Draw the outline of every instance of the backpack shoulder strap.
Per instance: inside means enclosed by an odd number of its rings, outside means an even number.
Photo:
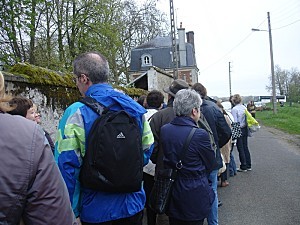
[[[211,129],[206,119],[202,113],[201,112],[198,122],[200,126],[200,128],[205,129],[208,133],[213,134]]]
[[[150,122],[153,117],[155,113],[153,114],[149,117],[147,121]]]
[[[101,115],[107,113],[110,109],[113,106],[118,104],[117,102],[113,103],[110,105],[106,107],[93,98],[89,96],[82,98],[78,101],[81,102],[89,107],[95,112],[99,115]]]
[[[95,112],[100,115],[102,114],[105,108],[104,106],[103,106],[97,101],[93,98],[89,96],[88,96],[86,97],[85,97],[79,100],[79,102],[81,102],[89,107]]]
[[[213,134],[213,133],[204,115],[201,112],[198,122],[199,127],[205,130],[206,130],[206,131],[209,135],[210,141],[213,149],[215,152],[217,148]]]

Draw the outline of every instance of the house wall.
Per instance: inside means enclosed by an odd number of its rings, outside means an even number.
[[[168,94],[163,91],[163,88],[170,86],[173,80],[173,78],[162,73],[158,71],[153,68],[152,68],[147,72],[148,78],[148,91],[157,90],[163,93],[164,97],[164,101],[167,102],[168,98]]]

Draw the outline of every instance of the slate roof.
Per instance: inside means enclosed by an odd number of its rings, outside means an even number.
[[[159,68],[166,69],[173,69],[172,55],[172,46],[171,39],[168,35],[167,37],[157,37],[148,42],[136,47],[131,50],[131,55],[130,70],[131,72],[142,71],[146,71],[151,67],[141,67],[141,58],[143,54],[148,54],[152,56],[152,66],[155,66]],[[186,67],[197,67],[196,63],[196,59],[194,53],[194,48],[192,44],[186,42],[186,63],[187,63]],[[179,63],[179,67],[183,68]]]
[[[157,37],[151,40],[150,41],[140,45],[134,48],[133,47],[133,51],[135,49],[154,48],[169,47],[173,46],[172,45],[171,37],[169,36],[165,36],[167,37]]]

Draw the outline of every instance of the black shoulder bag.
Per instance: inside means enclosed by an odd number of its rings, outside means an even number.
[[[194,134],[197,128],[192,128],[192,129],[187,138],[183,147],[183,150],[176,165],[176,169],[163,169],[158,171],[156,180],[155,181],[153,188],[150,194],[149,203],[150,208],[154,211],[159,214],[161,214],[165,213],[168,207],[172,193],[172,188],[178,172],[182,167],[182,159],[187,151],[189,145],[192,137]]]

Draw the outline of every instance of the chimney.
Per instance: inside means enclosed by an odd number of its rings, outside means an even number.
[[[185,66],[187,65],[186,56],[186,51],[185,34],[185,28],[182,28],[182,22],[180,22],[180,28],[178,28],[178,32],[179,46],[179,57],[180,67]]]
[[[192,31],[190,31],[186,33],[187,41],[188,43],[192,44],[195,49],[194,42],[194,32]]]

